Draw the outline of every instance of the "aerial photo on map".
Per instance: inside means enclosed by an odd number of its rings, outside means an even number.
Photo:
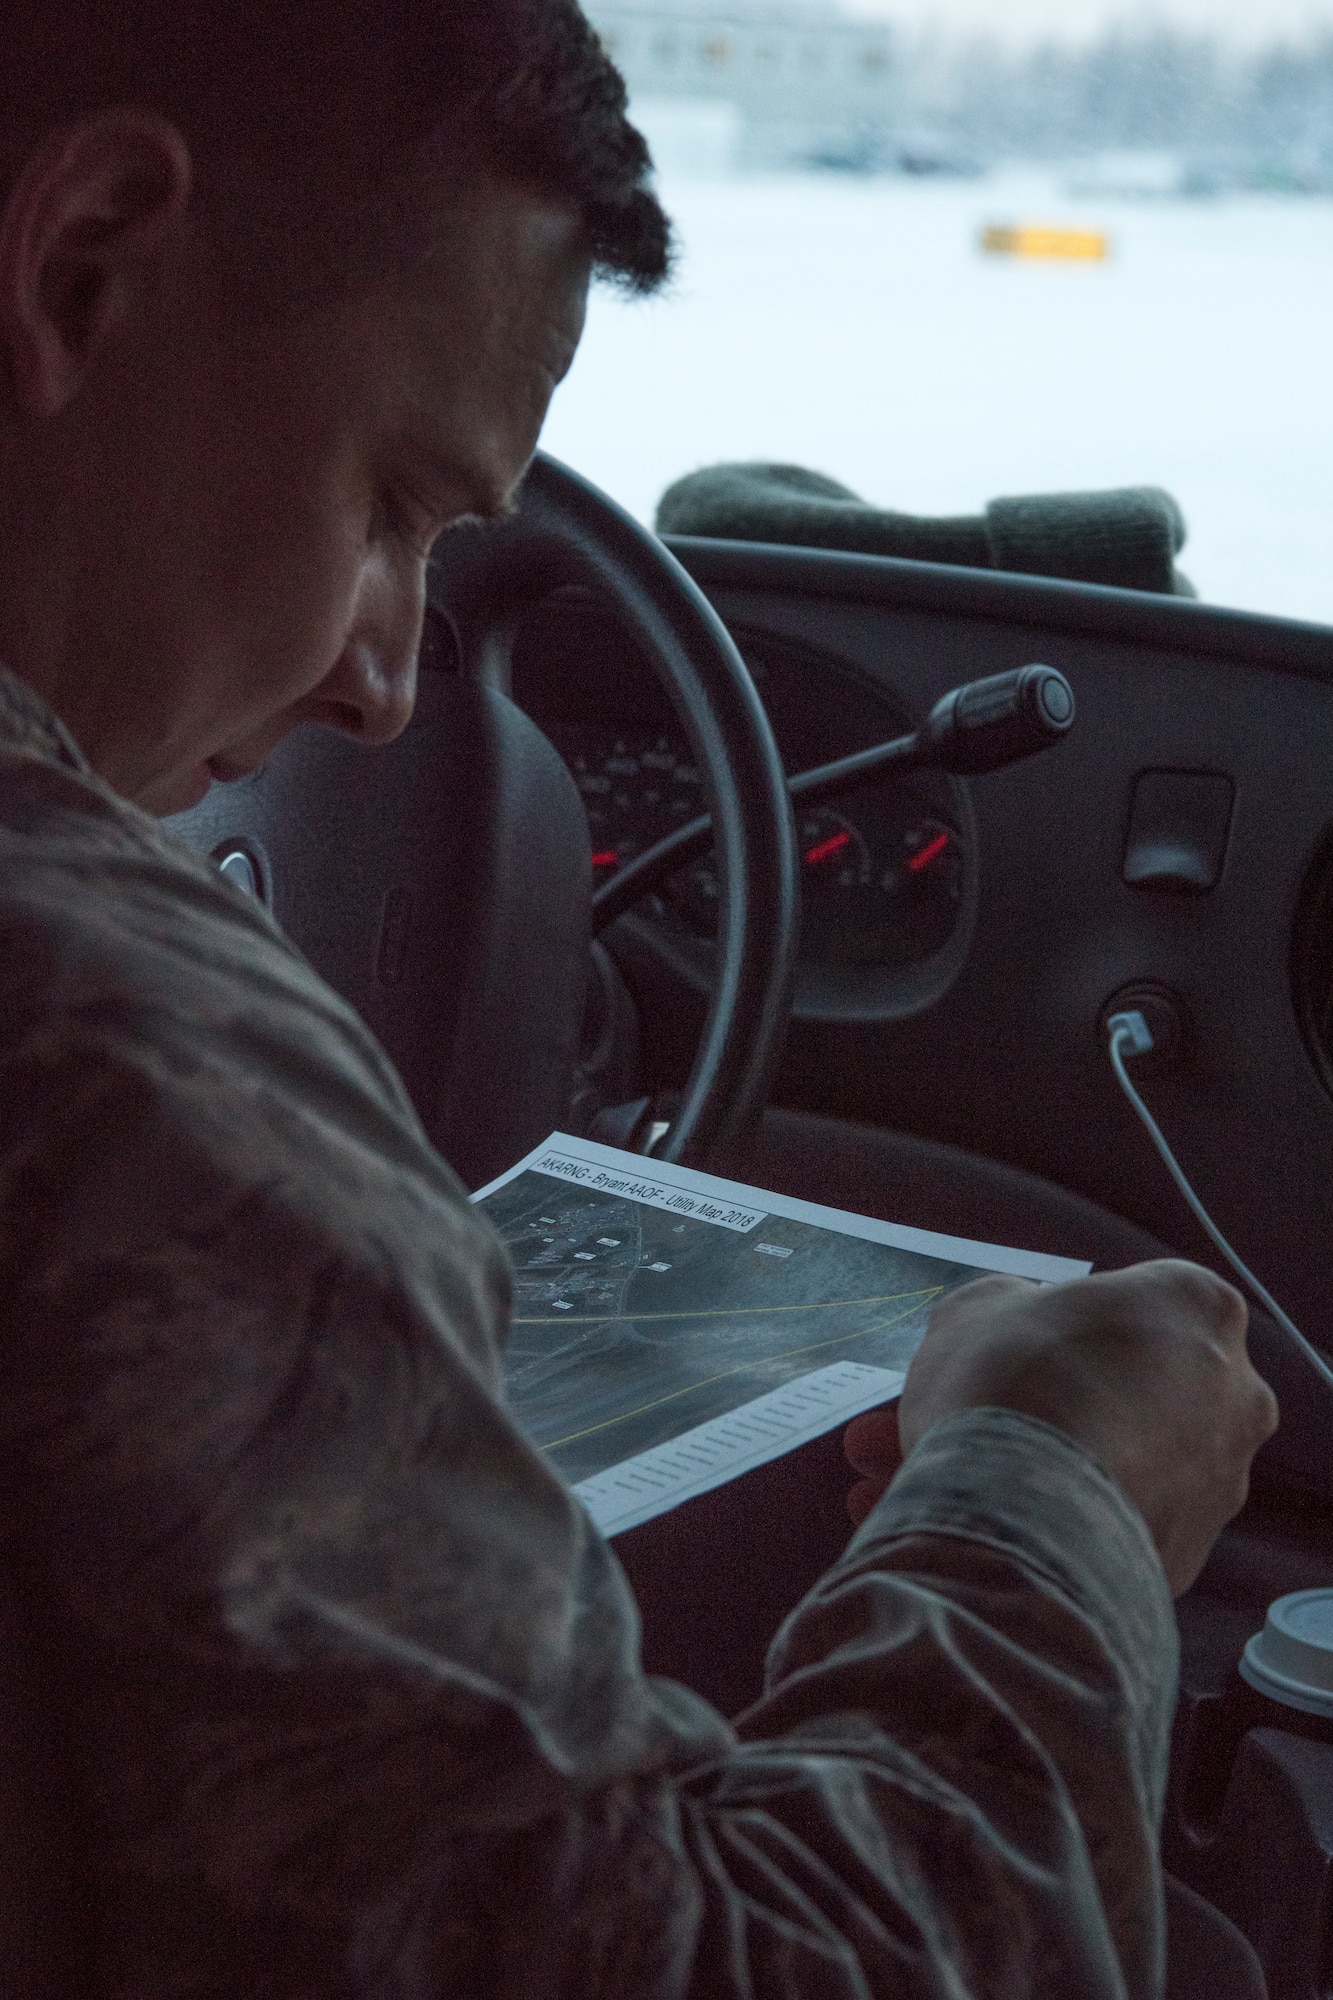
[[[930,1310],[942,1293],[979,1275],[975,1265],[955,1264],[780,1215],[752,1212],[729,1226],[527,1169],[481,1203],[508,1246],[516,1277],[513,1328],[507,1356],[508,1391],[516,1420],[573,1484],[833,1362],[848,1359],[903,1370],[921,1342]]]

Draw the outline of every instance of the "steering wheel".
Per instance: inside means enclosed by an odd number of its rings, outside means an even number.
[[[702,592],[662,544],[598,489],[553,459],[539,454],[523,483],[516,514],[501,526],[462,527],[441,538],[432,567],[430,598],[455,630],[465,677],[506,690],[511,642],[525,610],[561,587],[585,586],[611,607],[656,670],[697,760],[714,829],[720,890],[716,976],[704,1030],[676,1118],[656,1152],[665,1159],[699,1165],[724,1158],[762,1107],[786,1023],[796,944],[799,873],[792,814],[783,765],[756,687],[731,637]]]
[[[699,765],[714,824],[721,891],[716,981],[698,1053],[661,1157],[722,1168],[763,1104],[785,1025],[794,958],[798,867],[787,783],[767,718],[741,656],[704,596],[659,542],[589,484],[547,458],[531,466],[514,516],[500,525],[462,526],[441,538],[432,567],[415,718],[400,738],[371,750],[323,727],[292,731],[253,778],[222,786],[170,825],[190,845],[214,858],[235,883],[263,897],[290,938],[387,1048],[431,1138],[473,1188],[500,1173],[566,1119],[579,1057],[591,928],[590,842],[581,797],[553,747],[507,696],[511,644],[525,611],[564,586],[585,586],[613,610],[664,683]]]

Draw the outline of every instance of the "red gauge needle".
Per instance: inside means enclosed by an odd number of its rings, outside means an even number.
[[[608,867],[615,866],[618,862],[619,856],[615,849],[594,851],[592,855],[592,866],[597,867]]]
[[[806,865],[817,865],[831,858],[850,844],[851,836],[848,831],[842,831],[830,837],[806,852],[804,858]]]
[[[920,872],[943,853],[949,844],[951,836],[947,831],[943,831],[907,861],[906,866],[910,872]]]

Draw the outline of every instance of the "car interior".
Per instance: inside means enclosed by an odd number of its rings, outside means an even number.
[[[1227,1270],[1158,1159],[1111,1072],[1105,1023],[1117,1009],[1140,1008],[1154,1035],[1133,1076],[1198,1193],[1228,1239],[1312,1342],[1333,1349],[1333,793],[1333,632],[1137,590],[893,557],[701,537],[658,539],[570,471],[539,458],[512,521],[445,535],[434,562],[417,716],[397,743],[369,751],[319,729],[290,737],[264,768],[169,823],[243,891],[260,896],[315,965],[369,1021],[400,1069],[431,1138],[473,1189],[562,1128],[885,1220],[1117,1266],[1168,1253]],[[1333,1583],[1333,1392],[1264,1312],[1253,1310],[1251,1351],[1282,1402],[1282,1427],[1256,1460],[1250,1500],[1179,1607],[1182,1665],[1165,1830],[1172,1994],[1314,1996],[1332,1979],[1333,1732],[1323,1719],[1263,1698],[1238,1677],[1239,1655],[1280,1593]],[[760,1692],[765,1648],[783,1615],[846,1545],[849,1473],[836,1432],[616,1540],[643,1611],[645,1662],[737,1713]],[[1066,677],[1077,714],[1046,746],[977,775],[888,765],[835,795],[789,806],[786,778],[915,732],[950,690],[1037,663]],[[625,863],[707,811],[716,844],[601,925],[595,897]],[[0,1776],[31,1823],[50,1783],[17,1765]],[[32,1871],[41,1841],[24,1836],[7,1865]]]

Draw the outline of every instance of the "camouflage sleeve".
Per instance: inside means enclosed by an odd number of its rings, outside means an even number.
[[[241,897],[155,850],[95,853],[84,903],[67,860],[8,892],[0,968],[0,1279],[6,1328],[0,1409],[3,1551],[50,1664],[48,1690],[82,1787],[80,1868],[99,1958],[90,1988],[121,2000],[307,2000],[316,1993],[380,2000],[854,2000],[896,1994],[1152,1998],[1160,1979],[1161,1927],[1153,1850],[1175,1655],[1166,1585],[1142,1524],[1094,1463],[1055,1430],[995,1412],[971,1412],[932,1431],[832,1572],[777,1637],[766,1698],[734,1729],[693,1693],[641,1674],[634,1604],[613,1553],[506,1415],[498,1379],[507,1282],[498,1249],[425,1139],[370,1037]]]
[[[1057,1430],[1001,1411],[972,1411],[936,1427],[839,1563],[787,1622],[771,1652],[767,1696],[738,1722],[735,1742],[673,1785],[620,1785],[594,1795],[531,1846],[496,1849],[492,1868],[540,1918],[501,1946],[502,1976],[485,1992],[685,1996],[692,2000],[864,2000],[874,1996],[1031,1996],[1031,2000],[1148,2000],[1163,1990],[1164,1926],[1157,1844],[1176,1663],[1175,1627],[1164,1575],[1143,1524],[1098,1467]]]
[[[1164,1572],[1142,1519],[1095,1462],[1059,1430],[1000,1410],[972,1410],[940,1423],[924,1438],[840,1562],[788,1621],[770,1653],[767,1697],[743,1721],[744,1744],[767,1738],[759,1757],[772,1756],[772,1738],[832,1760],[828,1820],[842,1835],[820,1860],[854,1890],[842,1904],[864,1968],[879,1961],[881,1990],[933,1990],[941,1976],[953,1992],[1059,1994],[1161,1991],[1165,1934],[1157,1844],[1177,1671],[1177,1634]],[[834,1800],[858,1758],[857,1799]],[[879,1849],[880,1910],[864,1865]]]

